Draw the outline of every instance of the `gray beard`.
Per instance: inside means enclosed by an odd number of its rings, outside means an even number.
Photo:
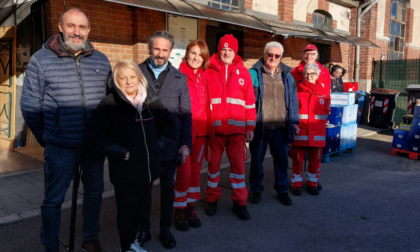
[[[66,38],[64,42],[65,44],[68,48],[69,49],[74,52],[77,52],[85,49],[86,45],[86,41],[82,41],[84,42],[78,45],[74,45],[68,40]]]

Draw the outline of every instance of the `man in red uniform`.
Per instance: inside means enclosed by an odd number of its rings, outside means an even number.
[[[230,179],[233,190],[231,198],[233,202],[233,211],[241,220],[249,220],[250,216],[246,206],[246,201],[248,194],[245,183],[245,163],[247,150],[244,141],[251,142],[254,136],[253,132],[256,124],[255,97],[251,77],[249,72],[243,65],[242,59],[237,55],[238,45],[237,39],[233,35],[229,34],[221,38],[218,45],[218,53],[215,53],[210,59],[210,63],[207,73],[208,92],[211,109],[211,115],[212,119],[207,121],[212,124],[211,140],[208,145],[207,158],[209,162],[208,169],[208,186],[205,195],[207,201],[206,214],[212,216],[216,214],[217,208],[217,202],[221,195],[221,190],[218,185],[220,174],[220,165],[223,152],[226,147],[226,153],[231,165]]]
[[[329,71],[318,62],[316,61],[318,57],[318,51],[316,46],[311,44],[308,44],[303,50],[303,58],[302,60],[297,67],[292,70],[291,73],[297,85],[304,79],[303,73],[304,67],[308,64],[314,63],[317,64],[321,72],[320,72],[318,80],[325,86],[322,87],[326,90],[330,90],[331,82],[331,77]]]

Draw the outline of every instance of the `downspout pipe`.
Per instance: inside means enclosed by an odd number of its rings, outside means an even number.
[[[361,24],[361,20],[362,18],[373,6],[374,5],[380,1],[378,0],[369,0],[369,1],[359,6],[357,12],[356,36],[360,38],[360,33],[361,27],[360,29]],[[359,81],[360,61],[360,46],[356,44],[356,48],[355,71],[355,75],[354,79],[356,83]],[[365,7],[366,7],[363,11],[361,10]]]

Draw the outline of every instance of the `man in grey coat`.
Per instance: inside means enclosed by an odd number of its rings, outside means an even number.
[[[81,166],[83,171],[82,180],[84,188],[83,209],[83,215],[84,221],[82,250],[90,252],[103,252],[98,240],[99,226],[99,219],[104,185],[103,178],[103,171],[104,157],[90,156],[85,156],[84,145],[84,131],[88,120],[107,91],[107,83],[111,70],[110,62],[105,55],[94,49],[91,43],[87,40],[90,29],[90,21],[85,12],[77,8],[69,8],[62,13],[58,25],[60,32],[54,35],[44,44],[44,48],[38,51],[32,56],[28,65],[24,82],[21,100],[21,108],[23,116],[28,126],[41,146],[45,147],[44,153],[45,163],[45,185],[44,198],[41,208],[42,225],[41,230],[41,242],[45,247],[45,251],[59,251],[60,247],[58,238],[61,221],[61,206],[76,170]]]
[[[174,46],[174,37],[166,31],[157,31],[149,37],[148,44],[150,57],[143,62],[139,66],[153,92],[151,95],[157,95],[165,107],[171,114],[175,122],[175,139],[164,148],[161,163],[164,173],[160,178],[161,198],[161,210],[160,227],[161,229],[159,237],[164,247],[169,249],[176,247],[176,242],[170,230],[173,208],[174,196],[174,177],[177,162],[184,162],[189,153],[189,149],[192,144],[192,126],[191,105],[187,77],[182,73],[173,67],[169,61],[169,56]],[[138,237],[139,241],[150,239],[150,235],[143,237]]]

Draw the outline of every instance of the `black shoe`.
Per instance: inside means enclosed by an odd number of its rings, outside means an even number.
[[[197,216],[195,212],[195,204],[188,204],[185,210],[186,216],[189,226],[194,227],[192,228],[197,228],[201,226],[201,221]]]
[[[206,215],[211,216],[212,216],[216,215],[217,209],[217,205],[218,201],[214,201],[216,202],[208,202],[205,210]]]
[[[140,247],[144,247],[142,246],[147,242],[151,240],[151,232],[149,231],[142,231],[138,234],[137,239],[138,244],[139,242]]]
[[[317,187],[307,186],[306,189],[309,193],[309,194],[317,196],[315,195],[319,195],[319,189],[318,191]]]
[[[233,206],[233,212],[242,220],[248,220],[250,219],[250,215],[248,211],[247,212],[246,204],[245,206],[241,206],[237,204],[234,201]]]
[[[260,202],[261,198],[261,193],[257,192],[251,192],[250,196],[249,197],[249,202],[253,204],[258,204]]]
[[[296,196],[301,196],[302,194],[302,188],[300,187],[292,187],[292,194]]]
[[[171,249],[175,247],[176,246],[176,242],[172,234],[169,229],[165,228],[162,228],[160,232],[159,239],[160,239],[163,246],[164,247],[167,249]]]
[[[290,197],[289,198],[288,193],[284,193],[282,194],[278,194],[277,197],[280,202],[284,205],[288,206],[292,205],[292,201]]]
[[[185,209],[183,209],[175,208],[174,215],[174,225],[177,230],[184,231],[188,231],[189,229],[189,225],[186,216]]]
[[[322,185],[319,181],[317,184],[317,188],[318,190],[322,190]]]

